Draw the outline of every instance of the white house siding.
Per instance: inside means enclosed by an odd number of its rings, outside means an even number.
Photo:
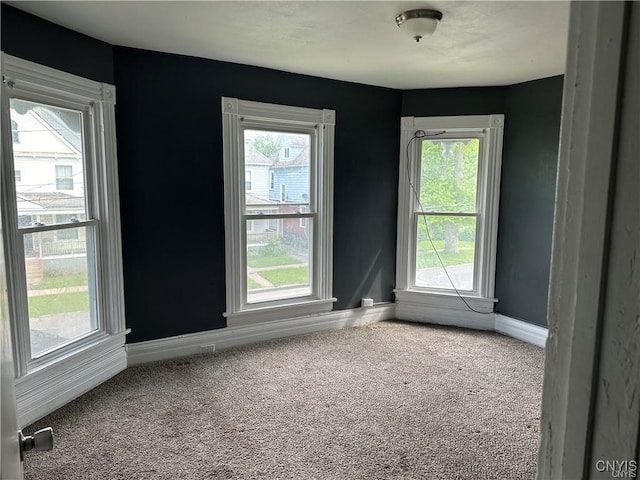
[[[269,180],[270,182],[269,173],[270,169],[269,165],[257,165],[245,164],[245,171],[252,171],[252,188],[250,192],[253,196],[266,199],[269,199]]]
[[[82,197],[84,193],[84,187],[83,160],[80,152],[76,150],[58,134],[52,131],[50,127],[35,114],[30,111],[22,115],[11,109],[11,119],[17,123],[18,129],[18,142],[13,142],[14,164],[14,170],[16,174],[16,190],[18,194],[25,192],[33,194],[37,193],[60,192],[75,197]],[[56,165],[65,166],[70,166],[72,170],[73,189],[58,190],[56,183]],[[34,209],[34,205],[29,202],[19,202],[18,207],[19,214],[30,214]],[[57,213],[75,213],[79,211],[76,207],[63,211],[56,209]]]

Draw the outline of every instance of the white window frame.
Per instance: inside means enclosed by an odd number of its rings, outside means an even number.
[[[274,190],[275,188],[275,172],[271,170],[269,173],[270,190]]]
[[[502,114],[444,117],[402,117],[401,122],[401,137],[398,212],[395,300],[402,310],[403,305],[469,310],[453,288],[449,289],[428,288],[416,285],[416,223],[420,216],[418,203],[411,184],[419,189],[422,140],[427,140],[432,134],[436,138],[478,138],[480,142],[478,164],[476,232],[476,251],[474,267],[475,290],[459,292],[473,310],[480,312],[492,312],[496,301],[494,297],[499,197],[504,117]],[[413,138],[419,130],[427,134],[425,138]]]
[[[331,311],[336,300],[332,297],[333,257],[333,175],[335,120],[335,111],[326,109],[314,109],[270,104],[222,97],[225,216],[225,226],[226,311],[223,315],[227,318],[227,327],[248,325],[321,313]],[[316,210],[305,214],[314,219],[313,248],[309,266],[313,291],[307,296],[248,304],[246,297],[246,220],[252,219],[245,212],[244,165],[244,129],[308,133],[316,139],[315,165],[311,166],[311,188],[315,195],[315,202],[309,207]]]
[[[115,86],[90,80],[1,53],[3,77],[1,110],[4,139],[10,138],[10,98],[16,97],[31,101],[63,106],[83,111],[85,120],[85,199],[91,206],[92,218],[82,222],[72,223],[69,227],[94,225],[94,236],[96,283],[96,317],[98,329],[47,353],[32,359],[30,351],[29,327],[23,246],[18,228],[15,181],[13,161],[3,161],[2,207],[3,231],[9,284],[8,289],[16,372],[16,392],[20,425],[25,425],[47,414],[126,368],[125,336],[128,332],[125,323],[118,183],[115,128]],[[4,159],[13,159],[12,142],[4,141],[2,147]],[[58,229],[58,226],[36,226],[31,231]]]

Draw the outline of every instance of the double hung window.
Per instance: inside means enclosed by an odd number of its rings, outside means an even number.
[[[335,115],[333,111],[290,107],[223,98],[222,104],[224,139],[227,306],[228,325],[250,324],[257,321],[309,314],[330,310],[335,299],[331,298],[332,250],[333,144]]]
[[[450,296],[464,296],[478,308],[491,311],[493,300],[499,183],[501,155],[503,115],[489,115],[485,116],[416,118],[406,117],[402,119],[402,152],[400,160],[397,286],[396,295],[399,304],[404,300],[434,304],[465,306],[463,302],[452,301]]]
[[[12,140],[3,142],[4,161],[2,180],[3,233],[5,238],[9,283],[8,287],[17,375],[18,412],[21,420],[33,420],[69,396],[73,397],[121,370],[127,364],[123,347],[125,334],[116,156],[115,152],[114,87],[85,79],[3,54],[2,59],[5,74],[2,99],[3,138]],[[30,400],[46,394],[53,399],[47,404]],[[90,379],[83,379],[76,368],[88,372]],[[56,382],[52,385],[47,376],[55,370]]]

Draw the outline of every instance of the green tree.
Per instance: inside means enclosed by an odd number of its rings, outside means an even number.
[[[422,149],[419,193],[421,205],[424,212],[450,213],[474,213],[476,209],[476,189],[479,143],[478,139],[453,140],[426,140],[422,142]],[[475,220],[471,217],[426,216],[432,240],[444,240],[444,253],[458,253],[458,242],[461,237],[468,241],[473,241],[475,234]],[[424,218],[418,222],[418,242],[427,239]]]
[[[277,145],[275,140],[272,136],[264,135],[259,135],[254,138],[253,147],[268,158],[272,157],[277,151]]]

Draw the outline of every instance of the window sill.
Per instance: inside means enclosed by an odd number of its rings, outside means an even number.
[[[301,300],[295,303],[273,306],[252,307],[242,311],[236,312],[226,312],[222,315],[227,318],[227,328],[240,327],[266,323],[267,322],[300,317],[329,312],[333,309],[333,304],[337,301],[336,297],[322,300],[309,300],[305,301]]]
[[[104,334],[77,351],[55,359],[49,363],[31,371],[15,380],[17,409],[19,424],[25,426],[61,407],[73,399],[85,393],[125,369],[127,365],[125,346],[125,335],[131,330],[126,330],[119,333],[110,335]]]
[[[454,291],[453,293],[437,292],[439,293],[414,290],[394,290],[397,305],[402,304],[424,307],[429,307],[465,311],[469,310],[467,306]],[[498,300],[494,298],[490,298],[475,296],[463,295],[462,296],[471,308],[477,312],[490,313],[494,311],[494,305]]]

